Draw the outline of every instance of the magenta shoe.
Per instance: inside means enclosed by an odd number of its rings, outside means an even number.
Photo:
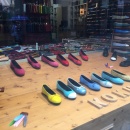
[[[41,58],[42,61],[54,67],[58,67],[58,62],[55,61],[44,55],[42,55]]]
[[[24,76],[25,75],[25,71],[15,60],[11,60],[10,64],[10,68],[13,70],[16,75],[20,76]]]
[[[40,63],[38,63],[30,54],[27,58],[28,63],[34,68],[36,69],[40,69],[41,67]]]

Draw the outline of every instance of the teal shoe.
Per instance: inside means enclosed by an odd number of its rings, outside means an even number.
[[[70,99],[76,99],[77,95],[76,94],[71,88],[66,85],[61,81],[57,81],[57,89],[63,93],[65,97],[69,98]]]
[[[112,82],[116,84],[123,84],[125,82],[120,78],[116,77],[104,71],[102,73],[102,78],[103,78]]]

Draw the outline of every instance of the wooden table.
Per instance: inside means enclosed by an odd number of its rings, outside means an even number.
[[[41,69],[37,70],[33,69],[26,61],[24,62],[16,61],[25,69],[26,73],[25,76],[21,77],[16,76],[12,71],[9,66],[9,64],[0,65],[0,87],[5,87],[5,92],[0,94],[0,130],[13,130],[17,128],[13,127],[14,126],[9,127],[9,123],[13,120],[14,117],[18,115],[22,112],[27,112],[29,113],[28,117],[28,121],[27,125],[25,129],[28,130],[68,130],[76,128],[81,128],[79,126],[92,121],[95,119],[107,114],[126,105],[130,104],[130,97],[124,98],[118,97],[118,101],[111,103],[106,107],[99,109],[88,103],[88,99],[92,99],[94,97],[98,97],[102,102],[101,95],[103,94],[110,93],[116,89],[123,91],[121,88],[130,84],[129,82],[125,82],[122,86],[116,85],[114,84],[112,89],[109,89],[101,87],[101,91],[97,92],[91,90],[87,88],[87,94],[84,96],[77,95],[76,100],[70,100],[65,98],[56,88],[56,84],[57,80],[60,80],[67,84],[67,78],[70,77],[74,79],[79,82],[79,78],[82,73],[90,79],[92,73],[96,73],[100,76],[102,71],[110,72],[111,70],[110,68],[106,68],[105,65],[107,63],[114,66],[113,68],[119,71],[130,75],[130,68],[128,67],[124,68],[119,66],[119,64],[123,59],[120,57],[118,57],[117,61],[113,62],[110,59],[111,54],[106,58],[102,56],[102,52],[88,53],[89,59],[87,62],[82,60],[82,66],[78,66],[73,63],[69,61],[70,64],[67,68],[59,63],[59,68],[54,68],[46,64],[39,60],[41,64]],[[61,95],[62,99],[62,103],[57,106],[50,104],[46,98],[41,94],[42,86],[44,84],[46,84],[57,93]],[[23,130],[22,122],[17,129]],[[77,58],[81,59],[78,55]],[[93,126],[93,130],[95,129]],[[56,58],[53,59],[56,60]]]

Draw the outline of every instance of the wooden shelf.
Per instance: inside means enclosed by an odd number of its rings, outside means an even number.
[[[89,61],[82,61],[82,66],[78,66],[69,61],[69,65],[67,68],[59,63],[59,68],[54,68],[42,62],[39,57],[38,60],[41,65],[41,69],[37,70],[33,69],[27,62],[26,59],[22,61],[18,60],[17,62],[25,69],[25,76],[21,77],[17,77],[12,71],[9,66],[10,61],[8,62],[0,63],[0,68],[1,72],[0,75],[1,79],[0,84],[1,87],[5,87],[5,92],[0,94],[0,118],[1,130],[13,130],[17,129],[13,126],[9,127],[9,123],[19,114],[22,112],[29,112],[28,118],[28,122],[25,130],[53,130],[51,129],[58,130],[69,130],[73,129],[78,130],[83,127],[86,130],[99,130],[108,125],[112,123],[116,125],[120,126],[121,122],[125,121],[126,117],[129,117],[129,111],[130,107],[125,106],[130,104],[130,96],[123,98],[117,96],[118,101],[112,103],[108,102],[108,106],[101,109],[99,109],[87,102],[91,99],[97,97],[102,101],[107,102],[101,99],[101,95],[110,93],[114,90],[118,89],[121,92],[126,92],[121,88],[129,85],[129,82],[126,82],[121,86],[114,84],[111,89],[101,87],[101,91],[96,92],[91,90],[87,88],[87,94],[84,96],[77,95],[76,100],[70,100],[65,98],[56,88],[56,84],[57,80],[60,80],[67,84],[67,78],[70,77],[74,79],[79,83],[79,78],[81,74],[82,74],[90,78],[92,73],[97,73],[95,74],[101,75],[102,70],[110,73],[111,69],[106,68],[104,64],[109,62],[109,65],[113,65],[114,69],[118,70],[123,73],[130,75],[129,71],[129,67],[120,67],[119,64],[122,60],[119,56],[117,62],[112,62],[110,59],[111,54],[109,54],[109,57],[103,57],[101,52],[96,52],[94,53],[88,53]],[[62,99],[62,103],[60,105],[56,106],[49,103],[45,96],[41,94],[43,84],[47,84],[52,90],[61,95]],[[23,130],[22,122],[18,127],[19,130]],[[56,60],[55,55],[52,59]],[[78,55],[77,58],[81,59]],[[64,56],[67,58],[67,55]],[[115,113],[118,112],[118,114]]]

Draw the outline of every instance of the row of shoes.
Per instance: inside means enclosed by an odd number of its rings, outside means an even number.
[[[130,76],[128,75],[126,75],[116,70],[111,70],[111,74],[104,71],[102,72],[101,77],[98,75],[92,72],[91,79],[88,78],[84,75],[80,75],[80,83],[79,83],[73,79],[72,78],[68,78],[67,81],[67,85],[63,82],[59,80],[57,82],[57,90],[59,90],[66,98],[71,99],[76,99],[77,95],[77,94],[82,95],[86,95],[87,91],[85,87],[83,86],[84,85],[87,87],[92,90],[96,91],[100,91],[101,87],[102,86],[108,88],[112,88],[112,83],[116,84],[121,85],[124,83],[124,79],[126,81],[130,81]],[[55,92],[45,84],[42,87],[42,94],[46,96],[51,103],[56,104],[60,104],[61,102],[61,96]],[[83,84],[82,86],[81,84]]]
[[[24,76],[25,74],[25,70],[15,61],[17,60],[11,60],[10,64],[10,68],[14,71],[15,74],[19,76]],[[41,57],[41,61],[42,61],[48,64],[53,67],[57,67],[59,66],[58,62],[55,61],[48,57],[49,56],[42,55]],[[28,57],[27,55],[27,60],[30,65],[34,68],[36,69],[40,69],[41,67],[40,63],[36,60],[30,55]],[[69,63],[67,59],[65,58],[60,54],[58,54],[56,58],[61,64],[65,66],[69,66]],[[69,59],[77,65],[81,65],[82,64],[81,59],[80,61],[77,57],[70,53],[68,56],[68,60]],[[79,53],[79,54],[83,60],[88,61],[88,57],[81,49]]]

